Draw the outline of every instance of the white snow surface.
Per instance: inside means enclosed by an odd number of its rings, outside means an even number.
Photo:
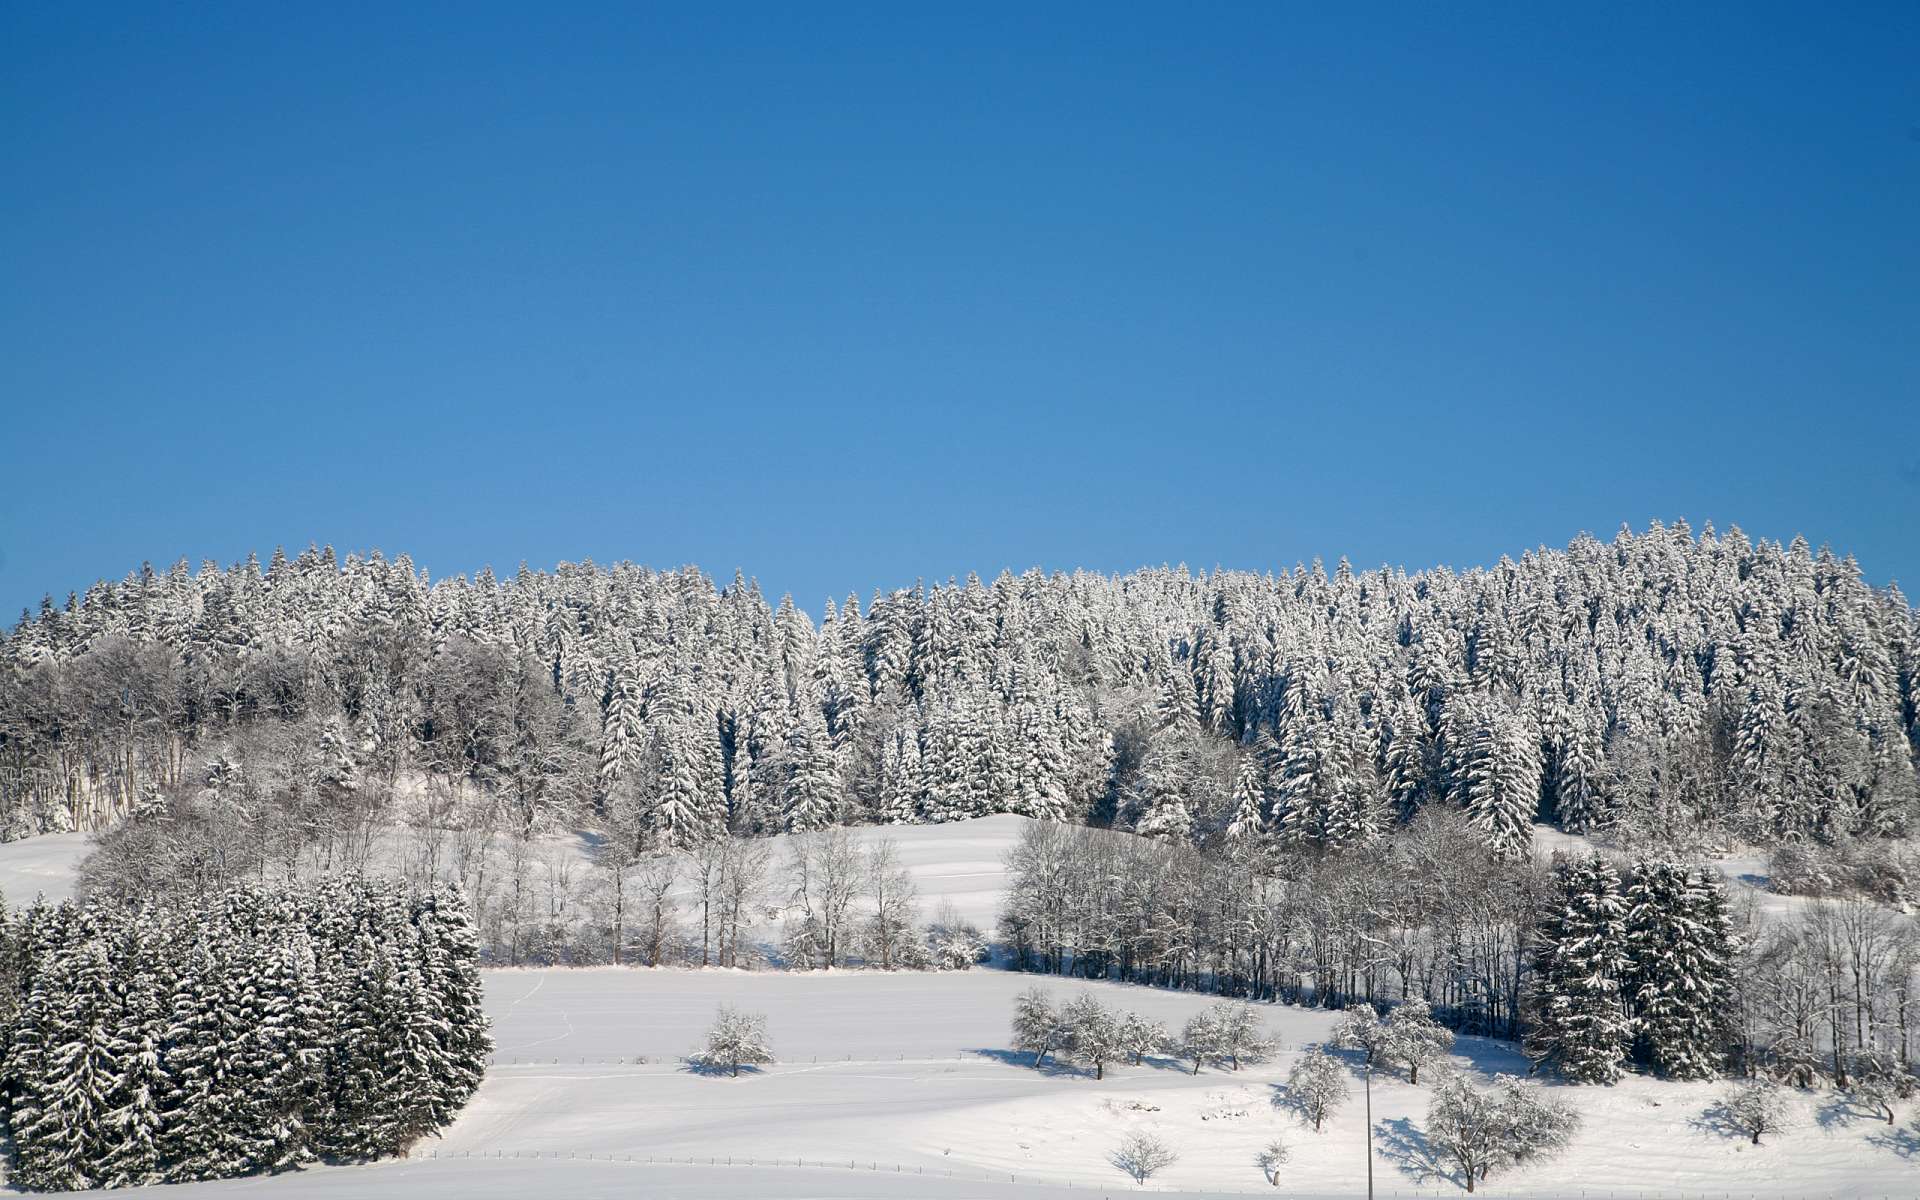
[[[0,894],[11,908],[30,905],[36,896],[44,894],[49,903],[71,898],[79,865],[92,849],[91,835],[84,833],[55,833],[0,843]]]
[[[487,985],[500,1053],[480,1093],[444,1137],[421,1144],[411,1161],[167,1189],[168,1197],[261,1193],[294,1198],[355,1196],[508,1197],[559,1191],[572,1200],[611,1196],[760,1197],[1023,1197],[1177,1191],[1192,1195],[1270,1194],[1254,1157],[1276,1135],[1293,1147],[1280,1194],[1307,1198],[1363,1195],[1366,1127],[1360,1084],[1319,1135],[1276,1101],[1300,1047],[1326,1037],[1334,1014],[1272,1005],[1255,1006],[1284,1048],[1271,1061],[1236,1072],[1165,1060],[1114,1069],[1100,1082],[1078,1067],[1037,1069],[1004,1047],[1012,995],[1038,981],[1064,999],[1082,988],[1176,1024],[1209,998],[1113,984],[1083,984],[987,970],[951,974],[787,973],[602,968],[488,972]],[[1479,1195],[1527,1197],[1912,1196],[1920,1139],[1838,1107],[1830,1095],[1795,1095],[1796,1126],[1756,1148],[1706,1115],[1721,1086],[1631,1079],[1613,1088],[1552,1087],[1580,1110],[1585,1124],[1568,1153],[1486,1182]],[[1460,1183],[1427,1158],[1421,1133],[1429,1089],[1377,1072],[1372,1093],[1377,1195],[1462,1195]],[[778,1064],[734,1078],[695,1075],[674,1057],[691,1050],[719,1001],[767,1012]],[[1131,1129],[1158,1132],[1182,1157],[1141,1190],[1105,1160]],[[1523,1068],[1509,1046],[1462,1038],[1452,1067],[1477,1074]]]

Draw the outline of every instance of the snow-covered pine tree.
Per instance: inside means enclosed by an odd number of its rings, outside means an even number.
[[[823,828],[833,823],[838,811],[839,782],[829,737],[818,706],[803,702],[788,735],[787,754],[789,769],[783,803],[783,828],[789,832],[806,832]]]
[[[124,1070],[116,1049],[120,1002],[114,989],[107,942],[97,924],[84,912],[75,920],[69,941],[55,954],[35,988],[22,1021],[38,1051],[32,1058],[12,1127],[15,1157],[14,1179],[35,1190],[74,1190],[92,1187],[104,1181],[103,1168],[114,1145],[114,1092]]]
[[[1556,859],[1553,885],[1537,935],[1532,993],[1535,1027],[1527,1041],[1527,1054],[1538,1062],[1550,1063],[1569,1079],[1584,1083],[1612,1084],[1621,1076],[1623,1063],[1632,1047],[1634,1024],[1627,1010],[1626,984],[1631,963],[1627,950],[1627,908],[1618,872],[1603,857],[1592,855],[1577,859]]]
[[[1632,963],[1628,990],[1638,1024],[1638,1043],[1643,1059],[1662,1074],[1675,1079],[1707,1079],[1718,1075],[1725,1061],[1734,938],[1723,886],[1715,874],[1673,863],[1649,861],[1636,864],[1627,893],[1626,945]]]
[[[424,896],[415,907],[424,978],[445,1030],[431,1074],[433,1086],[429,1103],[431,1123],[437,1127],[451,1121],[479,1087],[493,1049],[479,968],[479,952],[463,891],[457,887],[443,886]]]
[[[149,905],[122,914],[115,934],[112,958],[120,1015],[111,1050],[119,1068],[107,1118],[113,1144],[100,1163],[99,1180],[106,1187],[142,1186],[163,1180],[162,1140],[166,1115],[162,1107],[168,1084],[162,1057],[168,1020],[169,976],[160,920]]]
[[[1532,824],[1539,808],[1540,778],[1537,740],[1522,719],[1496,704],[1483,707],[1470,735],[1461,770],[1463,807],[1493,853],[1504,858],[1523,857],[1532,845]]]

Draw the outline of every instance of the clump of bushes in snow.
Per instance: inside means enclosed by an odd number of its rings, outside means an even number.
[[[973,966],[987,961],[990,955],[990,945],[978,927],[959,918],[950,903],[945,905],[934,921],[928,925],[925,934],[927,956],[933,968],[943,971],[968,970]]]
[[[1782,844],[1771,853],[1768,868],[1768,887],[1778,894],[1819,898],[1857,896],[1910,910],[1920,898],[1920,852],[1902,842],[1878,839],[1844,839],[1832,844],[1797,842]]]
[[[1238,1069],[1243,1062],[1258,1062],[1270,1053],[1271,1045],[1250,1006],[1225,1000],[1190,1018],[1177,1042],[1162,1023],[1105,1005],[1089,992],[1056,1009],[1047,991],[1031,987],[1016,998],[1012,1028],[1014,1049],[1034,1054],[1033,1066],[1041,1066],[1049,1054],[1076,1059],[1093,1068],[1096,1079],[1103,1078],[1106,1065],[1120,1060],[1139,1066],[1147,1055],[1178,1051],[1194,1060],[1194,1074],[1208,1061]]]

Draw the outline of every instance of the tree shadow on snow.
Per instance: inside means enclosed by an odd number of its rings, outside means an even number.
[[[1144,1068],[1173,1072],[1185,1075],[1193,1075],[1191,1060],[1184,1060],[1170,1056],[1149,1054],[1144,1056],[1140,1064],[1123,1063],[1122,1066],[1135,1069]]]
[[[1037,1073],[1049,1077],[1078,1077],[1093,1078],[1093,1069],[1062,1062],[1051,1054],[1036,1068],[1033,1052],[998,1048],[982,1048],[968,1051],[975,1056]],[[1113,1064],[1109,1064],[1109,1071],[1113,1070]]]
[[[1712,1136],[1750,1142],[1752,1134],[1735,1121],[1724,1098],[1713,1102],[1699,1114],[1688,1119],[1687,1126],[1696,1132]]]
[[[698,1059],[686,1059],[681,1062],[681,1070],[689,1074],[710,1078],[732,1078],[736,1076],[734,1067],[718,1064],[710,1064]],[[737,1071],[737,1076],[742,1078],[761,1075],[765,1073],[758,1065],[742,1064]]]
[[[1408,1118],[1392,1118],[1375,1122],[1374,1143],[1379,1155],[1415,1183],[1422,1186],[1435,1178],[1464,1188],[1464,1181],[1436,1156],[1425,1134]]]
[[[1852,1125],[1864,1120],[1870,1120],[1877,1123],[1885,1123],[1883,1118],[1851,1103],[1848,1097],[1843,1094],[1830,1097],[1816,1109],[1815,1119],[1821,1129],[1829,1132]]]
[[[1909,1126],[1889,1127],[1882,1131],[1871,1135],[1866,1139],[1868,1143],[1880,1148],[1889,1150],[1900,1157],[1910,1161],[1920,1157],[1920,1134]]]

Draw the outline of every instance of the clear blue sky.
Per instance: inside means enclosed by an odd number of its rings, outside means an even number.
[[[825,597],[1006,566],[1114,570],[1167,562],[1263,569],[1312,558],[1465,567],[1537,545],[1678,516],[1853,550],[1872,580],[1920,578],[1920,4],[1379,6],[975,7],[919,15],[801,5],[677,15],[630,6],[6,4],[0,23],[0,614],[138,566],[319,542],[411,553],[435,575],[587,557],[748,572],[816,612]]]

